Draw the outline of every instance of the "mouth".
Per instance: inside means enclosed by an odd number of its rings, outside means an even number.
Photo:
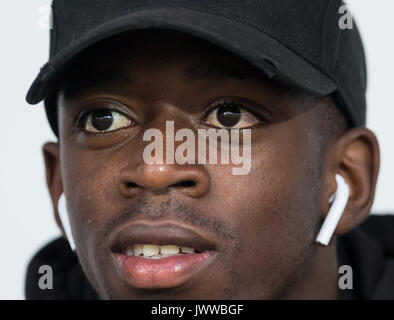
[[[216,252],[214,244],[201,235],[200,233],[192,229],[173,224],[165,224],[155,225],[143,223],[129,225],[115,235],[111,248],[113,253],[113,259],[117,270],[122,279],[135,288],[155,289],[176,287],[185,283],[203,273],[203,270],[209,266],[214,258]]]

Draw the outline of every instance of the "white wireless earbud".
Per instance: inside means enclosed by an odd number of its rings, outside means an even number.
[[[71,228],[69,220],[68,211],[67,213],[66,199],[64,193],[62,193],[59,199],[58,204],[58,211],[65,233],[70,246],[73,251],[75,250],[75,244],[74,240],[72,236]]]
[[[335,230],[340,219],[347,204],[349,196],[349,188],[344,179],[340,174],[336,174],[337,189],[334,196],[331,206],[323,224],[316,239],[316,242],[325,246],[327,246]]]

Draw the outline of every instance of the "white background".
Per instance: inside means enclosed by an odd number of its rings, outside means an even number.
[[[1,0],[0,5],[0,97],[1,101],[0,152],[0,245],[1,252],[0,275],[0,299],[24,299],[23,287],[26,265],[31,255],[46,242],[59,235],[53,218],[49,196],[45,185],[44,166],[41,151],[42,144],[46,141],[55,139],[47,123],[42,104],[35,106],[28,105],[24,100],[28,87],[40,68],[47,60],[49,48],[48,31],[39,28],[39,6],[50,4],[50,0]],[[380,142],[382,159],[380,176],[373,212],[394,212],[393,192],[394,188],[394,149],[392,144],[394,112],[393,103],[394,81],[394,21],[392,17],[394,10],[394,0],[352,0],[347,2],[355,15],[365,43],[369,68],[368,113],[368,125],[377,135]]]

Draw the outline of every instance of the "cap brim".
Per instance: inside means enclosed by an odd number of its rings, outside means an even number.
[[[64,65],[70,61],[83,50],[100,41],[124,32],[141,29],[158,28],[163,29],[176,30],[202,38],[241,57],[259,69],[270,78],[274,78],[288,86],[295,88],[314,96],[325,96],[336,90],[336,84],[327,76],[299,55],[282,44],[263,31],[224,17],[200,11],[180,8],[167,8],[165,9],[154,9],[135,12],[111,20],[88,32],[58,53],[43,67],[31,86],[26,97],[26,101],[31,104],[37,104],[48,96],[54,77]]]

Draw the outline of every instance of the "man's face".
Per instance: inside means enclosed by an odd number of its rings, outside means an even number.
[[[146,32],[143,36],[121,37],[91,51],[80,67],[83,71],[61,90],[59,97],[60,162],[62,181],[79,259],[87,276],[101,298],[142,299],[248,299],[277,298],[288,295],[300,285],[298,280],[311,275],[318,256],[314,241],[321,214],[320,162],[317,152],[319,141],[313,126],[316,109],[304,108],[286,92],[286,88],[258,76],[249,65],[239,58],[197,39],[171,32]],[[246,175],[232,175],[233,164],[147,164],[143,158],[144,149],[150,142],[142,140],[145,131],[154,127],[166,135],[166,120],[174,121],[175,131],[186,128],[196,133],[199,128],[251,128],[251,171]],[[137,244],[156,245],[172,245],[191,248],[195,251],[159,259],[140,257],[127,258],[126,251],[139,253]],[[156,250],[157,246],[145,246],[145,250]]]

